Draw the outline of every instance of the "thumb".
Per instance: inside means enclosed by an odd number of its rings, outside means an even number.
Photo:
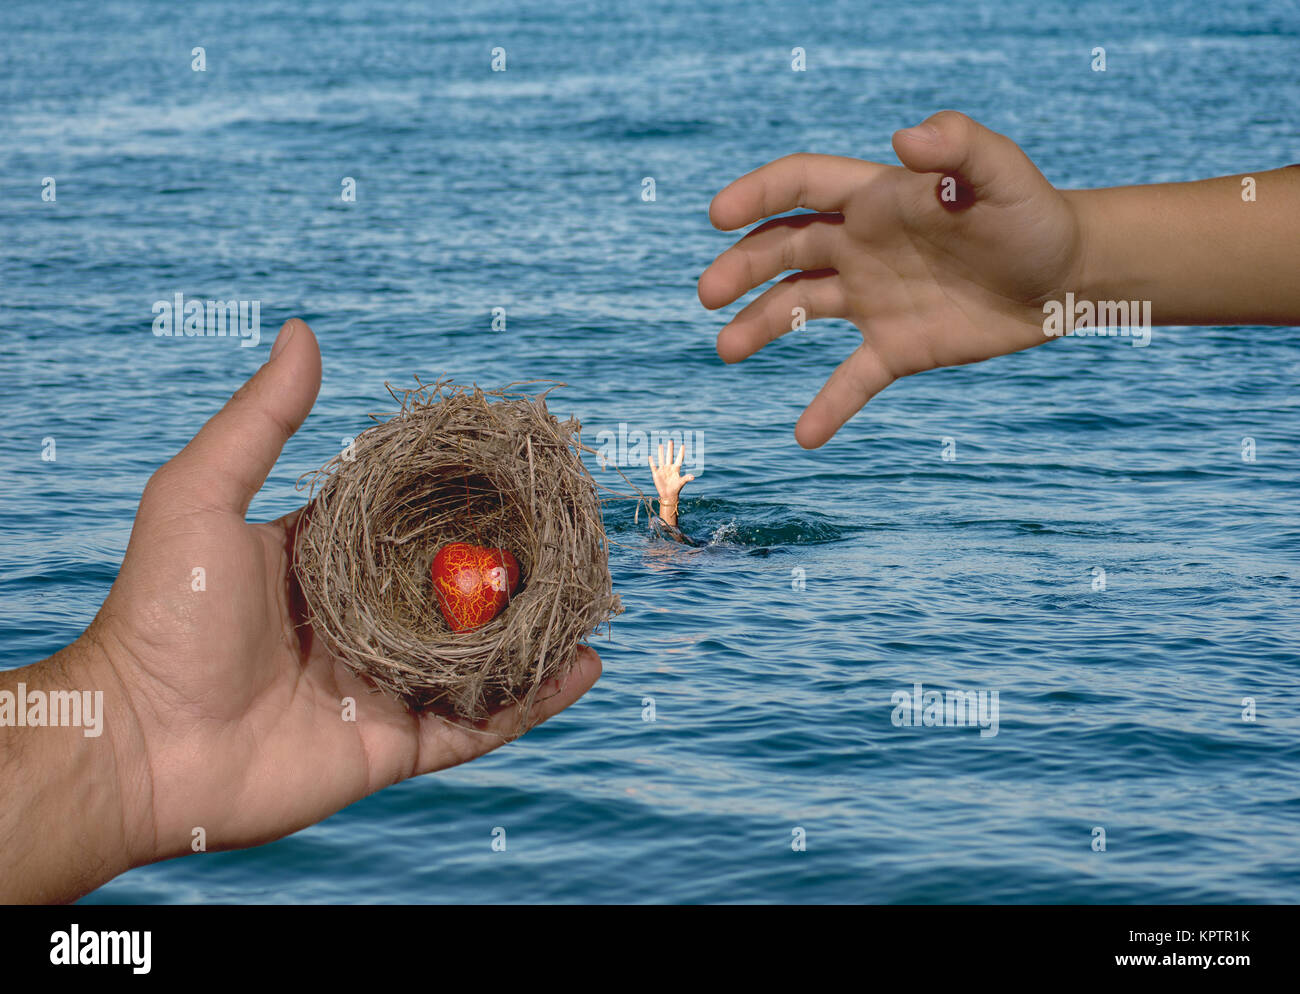
[[[957,202],[970,200],[970,190],[981,200],[1012,202],[1021,200],[1036,182],[1046,182],[1032,162],[1012,140],[987,128],[960,112],[945,110],[932,115],[919,125],[896,132],[893,137],[893,147],[903,165],[911,171],[919,173],[940,173],[955,177],[968,193]]]
[[[288,438],[296,432],[313,406],[321,384],[321,362],[318,344],[309,326],[300,319],[291,319],[281,327],[267,362],[247,381],[166,467],[184,494],[244,516],[254,495],[260,490]]]

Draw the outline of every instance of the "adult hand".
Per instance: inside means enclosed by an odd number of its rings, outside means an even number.
[[[413,713],[387,696],[376,695],[311,636],[291,575],[293,530],[299,511],[267,524],[248,524],[244,515],[287,441],[305,419],[320,389],[321,367],[317,341],[305,322],[291,319],[281,330],[268,361],[178,455],[156,471],[145,489],[121,570],[98,615],[78,643],[42,664],[4,674],[6,686],[20,679],[105,691],[105,731],[101,738],[81,738],[78,730],[28,729],[21,750],[10,728],[0,735],[0,786],[4,786],[6,815],[0,815],[0,899],[53,900],[72,898],[132,866],[190,852],[194,829],[203,828],[208,850],[256,845],[294,832],[385,786],[478,757],[514,737],[520,715],[512,705],[476,727]],[[68,790],[88,795],[84,815],[109,824],[88,845],[71,796],[61,798],[66,825],[52,827],[25,805],[20,780],[43,777],[43,766]],[[567,676],[539,690],[525,727],[544,721],[579,698],[601,674],[597,654],[583,646]],[[343,721],[344,697],[355,699],[355,721]],[[191,588],[195,568],[204,570],[206,590]]]

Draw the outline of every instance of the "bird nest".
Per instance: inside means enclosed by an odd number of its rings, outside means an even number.
[[[446,380],[423,384],[413,390],[389,391],[402,407],[363,432],[348,449],[299,482],[311,495],[295,539],[295,570],[312,626],[327,648],[367,682],[419,711],[430,710],[476,720],[509,703],[530,704],[542,683],[565,672],[581,642],[623,609],[613,590],[597,485],[583,464],[580,426],[575,419],[560,423],[546,408],[547,390],[539,394],[460,387]],[[439,549],[453,541],[509,551],[518,562],[523,581],[501,612],[480,628],[452,631],[435,598],[430,566]]]

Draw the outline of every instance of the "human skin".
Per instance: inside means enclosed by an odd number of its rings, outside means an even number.
[[[734,181],[716,195],[709,210],[712,224],[727,232],[802,207],[815,212],[768,219],[718,256],[698,280],[699,300],[710,309],[721,308],[789,270],[794,270],[746,306],[719,332],[716,349],[724,362],[737,363],[793,329],[793,308],[803,308],[807,320],[836,317],[853,322],[864,341],[839,365],[796,423],[795,438],[806,449],[821,446],[877,393],[899,378],[934,368],[975,362],[1049,341],[1044,332],[1044,303],[1072,292],[1077,300],[1148,300],[1154,325],[1280,325],[1300,323],[1300,241],[1294,230],[1300,211],[1300,166],[1253,173],[1255,200],[1243,199],[1243,175],[1194,182],[1091,190],[1057,190],[1013,141],[954,111],[944,111],[892,136],[901,167],[827,155],[798,154],[776,160]]]
[[[677,527],[679,496],[684,485],[694,480],[693,473],[681,477],[680,472],[685,452],[684,444],[679,450],[674,460],[673,441],[669,440],[667,444],[667,452],[666,459],[664,446],[658,446],[658,466],[653,455],[648,455],[648,462],[659,497],[659,516],[667,525]]]
[[[90,627],[73,644],[38,664],[0,673],[0,689],[103,690],[103,734],[92,739],[79,728],[0,728],[0,902],[72,901],[132,867],[190,853],[194,829],[203,828],[208,851],[258,845],[296,831],[387,785],[476,758],[517,736],[518,706],[502,709],[478,726],[413,714],[402,704],[374,693],[313,637],[289,573],[295,513],[266,524],[247,523],[244,515],[284,446],[311,410],[320,385],[321,365],[317,340],[304,322],[292,320],[283,325],[268,361],[178,455],[160,468],[146,485],[119,575]],[[597,654],[583,646],[565,677],[544,684],[523,724],[529,728],[564,709],[594,684],[601,671]],[[192,568],[206,570],[206,591],[191,590]],[[343,721],[344,697],[355,699],[356,721]]]

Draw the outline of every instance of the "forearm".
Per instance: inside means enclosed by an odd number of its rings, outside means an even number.
[[[1073,288],[1078,299],[1151,301],[1151,318],[1154,325],[1300,325],[1300,165],[1281,169],[1193,182],[1066,192],[1084,234],[1079,286]],[[1254,200],[1242,199],[1246,175],[1254,179]]]
[[[0,829],[0,903],[50,903],[74,900],[137,864],[148,861],[139,844],[152,830],[139,802],[146,786],[124,751],[132,749],[133,727],[122,686],[95,646],[83,639],[40,663],[0,673]],[[51,704],[58,691],[91,692],[103,691],[98,711],[82,711],[80,726],[58,723],[78,710]]]

